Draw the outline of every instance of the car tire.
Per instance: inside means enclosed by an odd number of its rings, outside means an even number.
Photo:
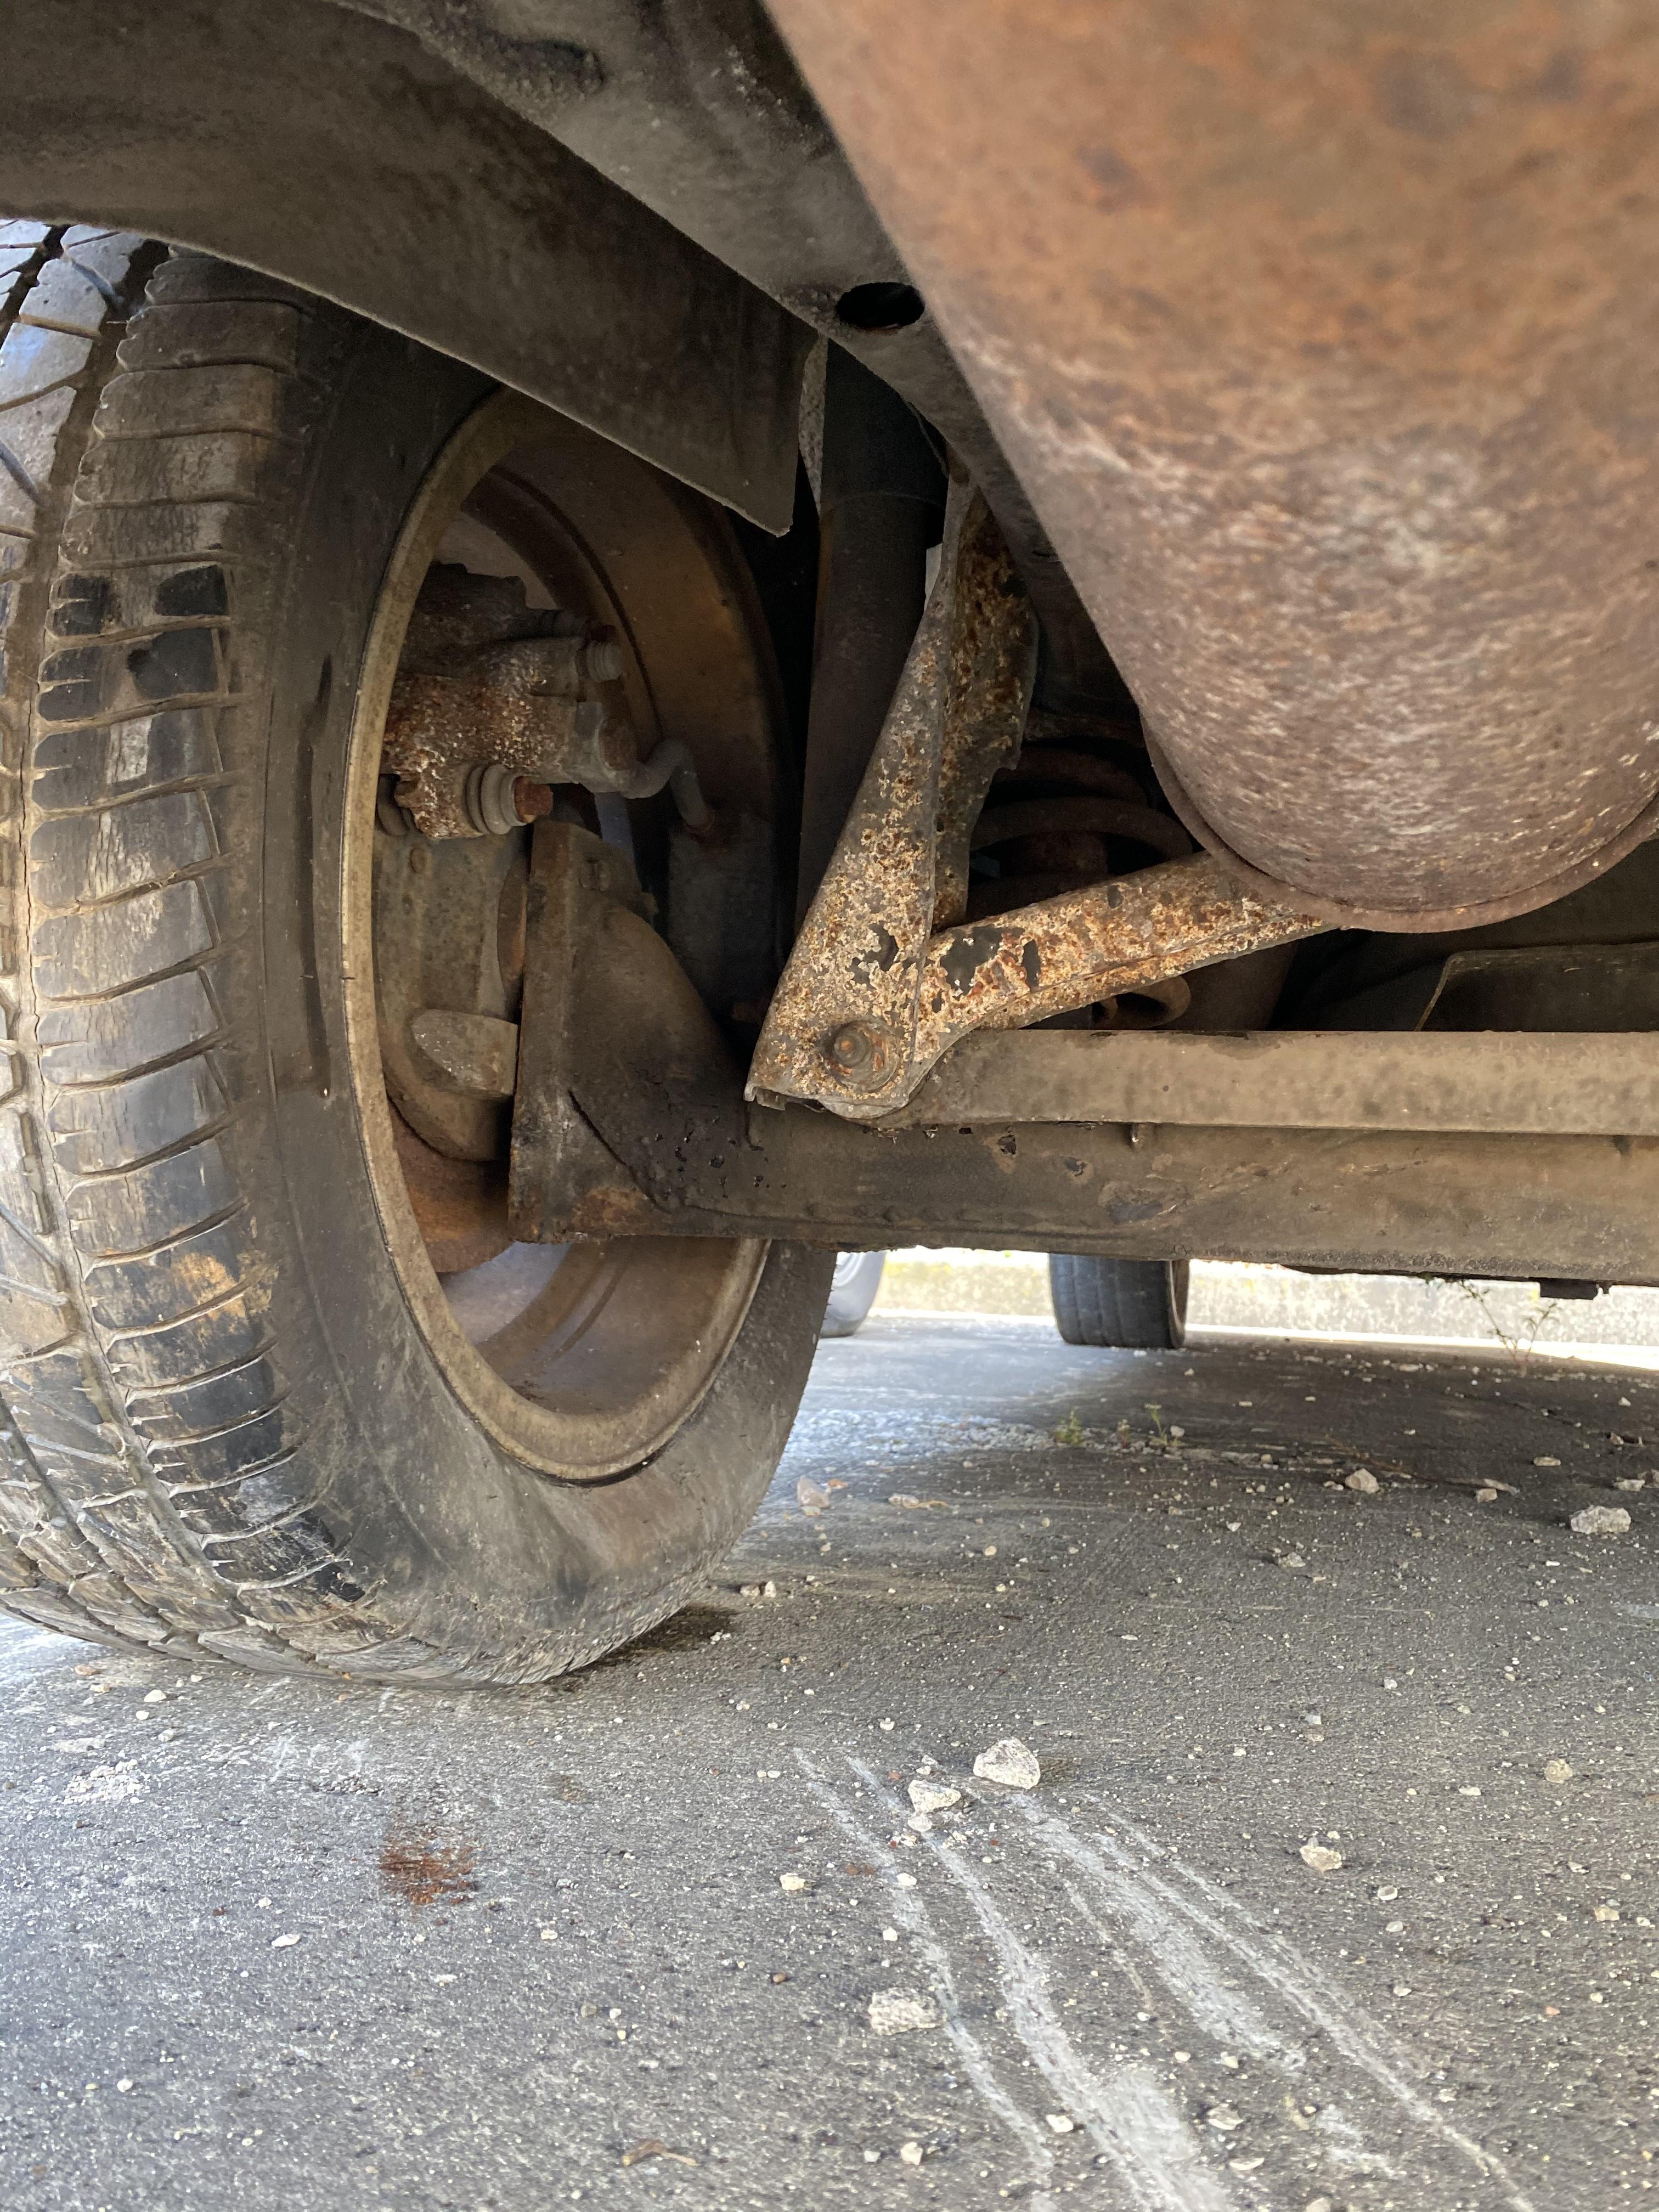
[[[579,1402],[555,1347],[544,1400],[495,1370],[496,1338],[464,1341],[404,1193],[385,1183],[389,1106],[360,1070],[374,1042],[368,955],[351,938],[351,840],[374,830],[374,759],[356,815],[350,780],[383,585],[435,466],[493,406],[530,410],[468,368],[279,283],[128,236],[20,222],[0,227],[0,514],[7,805],[3,1002],[8,1091],[0,1116],[0,1606],[70,1634],[279,1672],[316,1668],[393,1680],[534,1681],[593,1659],[664,1618],[696,1588],[750,1517],[788,1434],[823,1311],[830,1261],[800,1247],[683,1248],[726,1288],[718,1358],[666,1404],[672,1422],[624,1464],[559,1455]],[[623,456],[635,498],[682,532],[738,650],[749,600],[736,539],[720,511]],[[617,449],[534,410],[534,434],[578,476]],[[598,1267],[680,1267],[672,1238],[573,1249]],[[628,1435],[644,1384],[629,1382],[609,1435]],[[758,675],[741,709],[764,711]]]
[[[1188,1263],[1146,1262],[1085,1255],[1053,1254],[1049,1259],[1050,1291],[1057,1328],[1064,1341],[1075,1346],[1140,1349],[1178,1349],[1185,1341]]]
[[[822,1338],[842,1338],[856,1334],[868,1316],[879,1290],[885,1266],[885,1252],[842,1252],[836,1256],[830,1294],[819,1334]]]

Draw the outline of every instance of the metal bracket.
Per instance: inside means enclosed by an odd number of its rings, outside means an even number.
[[[738,1063],[674,953],[646,918],[646,904],[626,855],[575,824],[544,819],[533,830],[526,913],[526,957],[508,1178],[508,1212],[514,1236],[525,1242],[635,1232],[660,1226],[659,1207],[672,1208],[675,1156],[692,1141],[721,1157],[740,1140],[744,1114]]]
[[[966,924],[969,842],[996,769],[1017,757],[1030,708],[1037,642],[1036,621],[994,523],[978,494],[953,480],[938,574],[870,766],[769,1010],[750,1074],[750,1099],[814,1101],[849,1119],[872,1122],[903,1107],[949,1046],[974,1030],[1016,1028],[1248,952],[1317,933],[1328,924],[1242,889],[1219,862],[1205,854],[1091,886],[980,923]]]

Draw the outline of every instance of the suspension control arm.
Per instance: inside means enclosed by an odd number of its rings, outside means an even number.
[[[811,1100],[848,1119],[872,1122],[905,1106],[948,1047],[975,1030],[1015,1028],[1328,927],[1316,916],[1243,887],[1207,854],[1091,885],[977,924],[965,922],[970,836],[997,768],[1018,756],[1030,700],[1036,646],[1035,620],[985,503],[961,483],[951,483],[939,573],[865,779],[771,1004],[750,1073],[747,1095],[755,1101]]]

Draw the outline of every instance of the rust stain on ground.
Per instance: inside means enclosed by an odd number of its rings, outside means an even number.
[[[477,1847],[467,1842],[440,1843],[431,1832],[400,1834],[394,1831],[387,1833],[377,1861],[384,1892],[416,1908],[475,1893],[480,1886],[476,1875]]]

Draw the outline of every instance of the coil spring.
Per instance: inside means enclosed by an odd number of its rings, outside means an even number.
[[[1192,853],[1192,842],[1181,824],[1156,804],[1144,749],[1133,726],[1097,717],[1033,712],[1017,761],[998,773],[971,839],[969,919],[985,918]],[[1069,1025],[1128,1028],[1158,1027],[1179,1018],[1190,1005],[1191,992],[1181,979],[1174,979],[1060,1018]]]

